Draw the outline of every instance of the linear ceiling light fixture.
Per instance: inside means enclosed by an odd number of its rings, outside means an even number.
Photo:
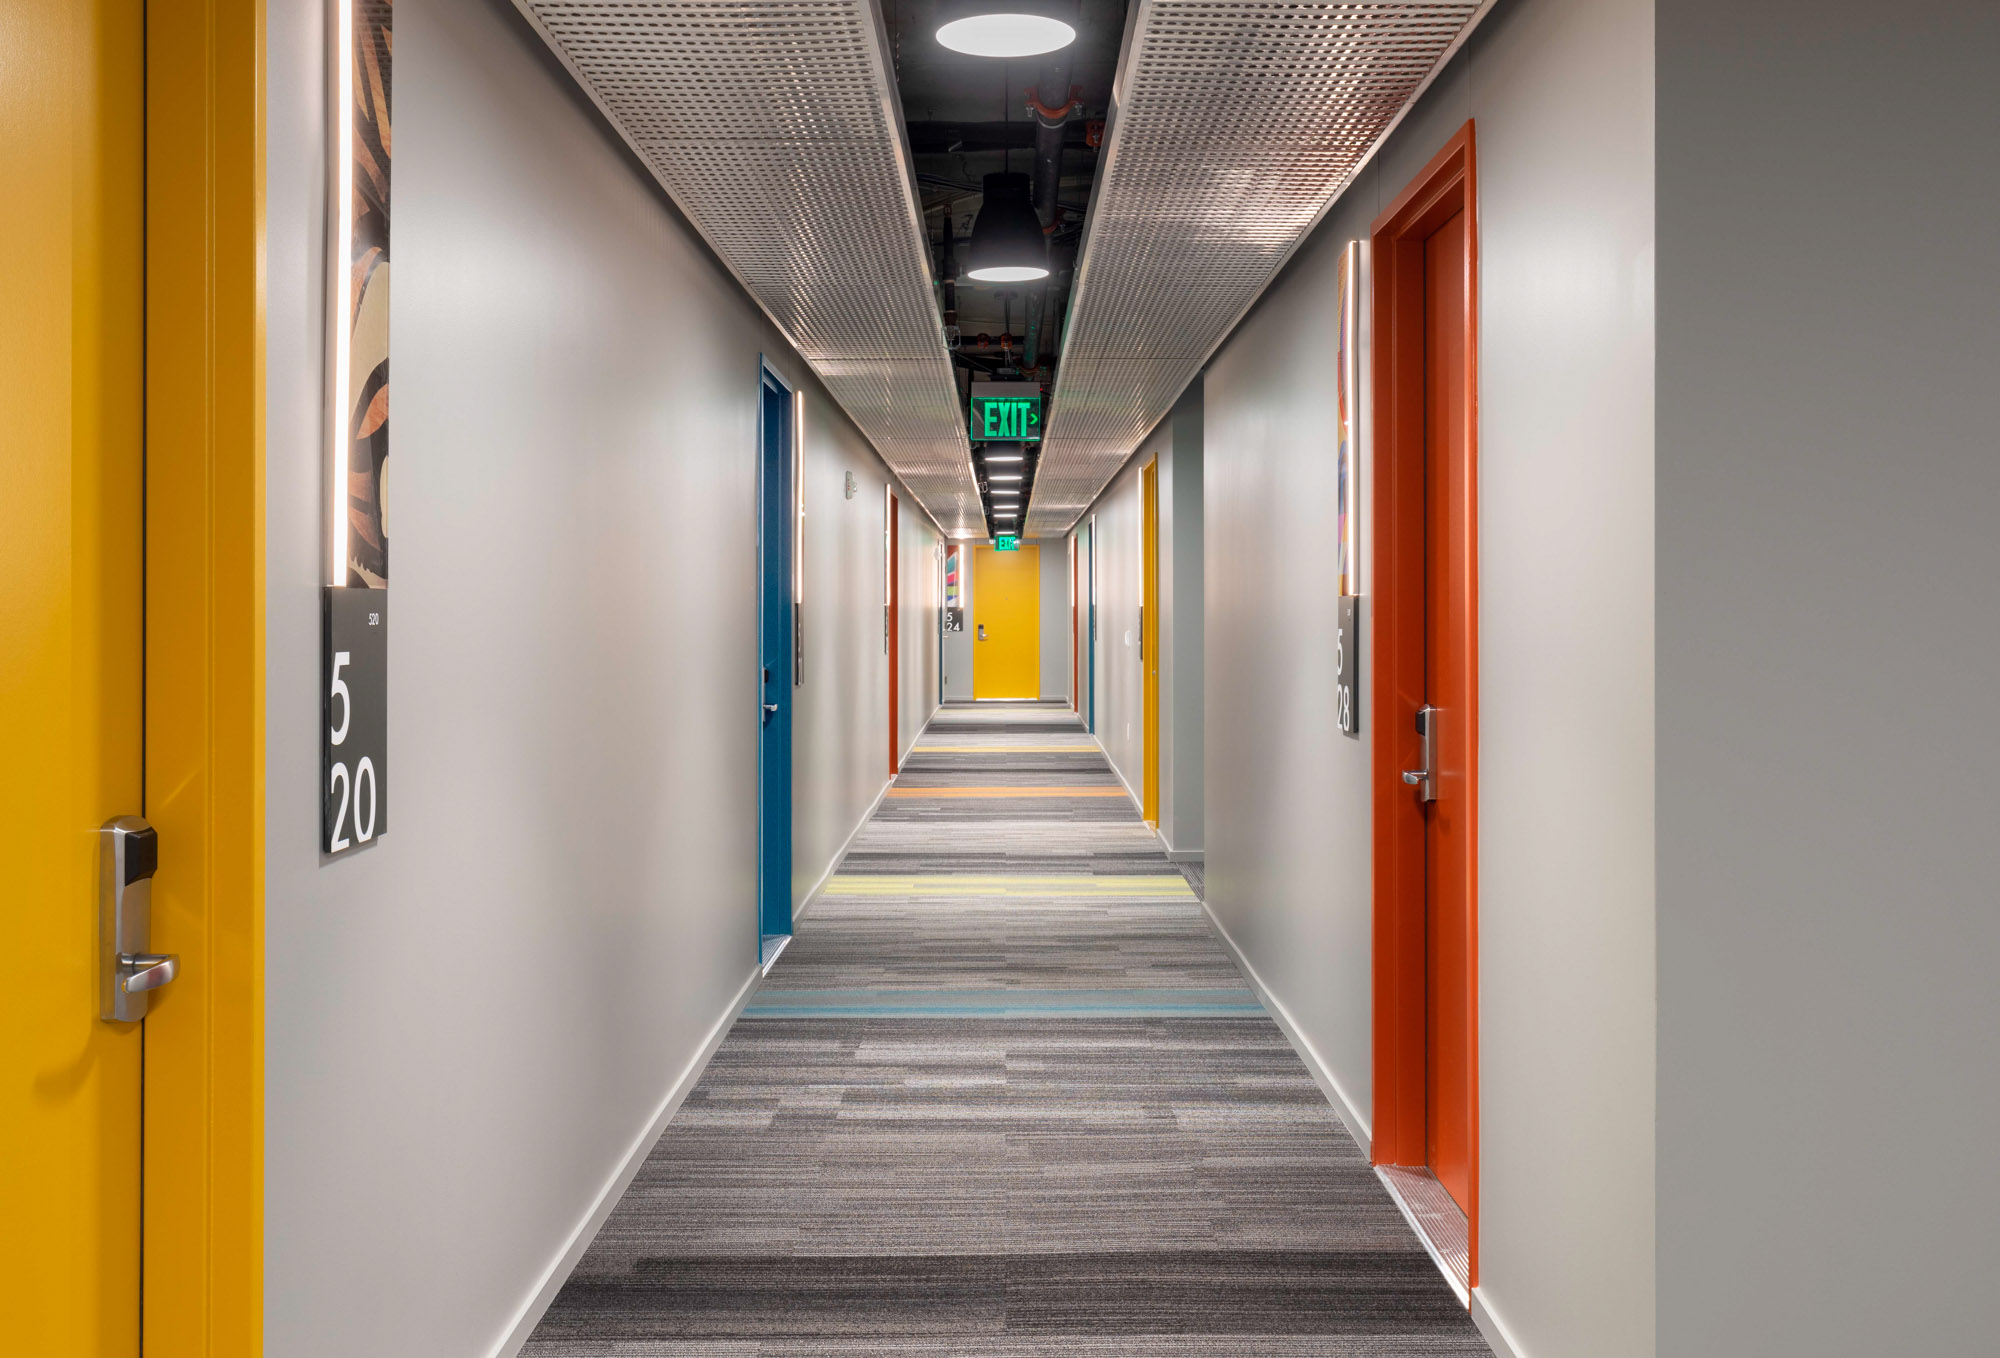
[[[1074,41],[1076,32],[1062,6],[1049,0],[963,0],[940,6],[941,25],[936,32],[937,41],[949,49],[969,55],[1004,58],[1033,56],[1062,49]]]
[[[1024,454],[997,454],[987,453],[982,455],[983,461],[989,464],[1010,463],[1020,463],[1024,461]]]
[[[1037,538],[1054,538],[1074,525],[1161,420],[1484,14],[1494,0],[1136,0],[1129,21],[1070,299],[1025,529]]]
[[[999,483],[1020,482],[1023,478],[1022,474],[992,474],[987,478],[993,482]]]
[[[899,484],[946,532],[981,532],[987,525],[932,278],[934,271],[894,73],[895,61],[879,0],[761,0],[753,6],[704,0],[513,0],[731,273],[817,373],[830,397],[882,456]],[[992,86],[1000,94],[1002,66],[994,62]]]

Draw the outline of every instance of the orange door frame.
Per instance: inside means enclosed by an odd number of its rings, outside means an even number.
[[[888,660],[889,774],[892,778],[899,773],[899,678],[900,647],[899,626],[900,580],[898,499],[891,490],[887,495],[885,645]]]
[[[1371,234],[1374,298],[1373,655],[1372,677],[1378,733],[1373,744],[1374,1082],[1373,1161],[1384,1166],[1426,1164],[1426,827],[1424,811],[1401,775],[1422,760],[1413,714],[1426,703],[1425,239],[1456,212],[1466,214],[1463,442],[1471,473],[1462,479],[1466,504],[1449,518],[1464,536],[1457,546],[1471,565],[1465,581],[1464,651],[1470,671],[1468,711],[1453,715],[1462,730],[1463,768],[1443,770],[1463,787],[1463,819],[1471,848],[1467,860],[1468,1052],[1470,1135],[1469,1282],[1479,1280],[1478,930],[1477,926],[1478,690],[1477,681],[1478,227],[1473,124],[1467,121],[1374,223]]]
[[[1078,590],[1076,541],[1073,531],[1067,541],[1069,578],[1071,590],[1072,711],[1080,711],[1080,653],[1078,637]]]
[[[1142,754],[1141,801],[1142,819],[1155,828],[1160,824],[1159,731],[1159,551],[1158,464],[1156,458],[1140,468],[1139,483],[1141,503],[1141,595],[1140,658],[1142,674]]]

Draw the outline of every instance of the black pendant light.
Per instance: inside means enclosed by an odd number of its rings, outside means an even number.
[[[983,176],[983,203],[974,223],[966,255],[967,274],[973,279],[990,283],[1034,281],[1049,276],[1046,241],[1042,225],[1032,203],[1030,176],[1017,173],[996,173]]]

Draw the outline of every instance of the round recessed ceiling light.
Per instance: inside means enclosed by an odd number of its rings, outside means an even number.
[[[936,32],[937,40],[949,49],[970,55],[998,58],[1014,58],[1043,54],[1068,46],[1077,37],[1075,27],[1057,16],[1056,7],[1045,0],[977,0],[941,7],[945,21]]]

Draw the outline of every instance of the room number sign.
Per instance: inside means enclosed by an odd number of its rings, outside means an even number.
[[[1339,729],[1345,734],[1358,737],[1360,732],[1360,597],[1350,594],[1337,597],[1334,669],[1334,691],[1335,713]]]
[[[387,831],[386,676],[387,590],[359,587],[327,587],[323,589],[322,760],[322,853],[337,856],[372,842]]]

